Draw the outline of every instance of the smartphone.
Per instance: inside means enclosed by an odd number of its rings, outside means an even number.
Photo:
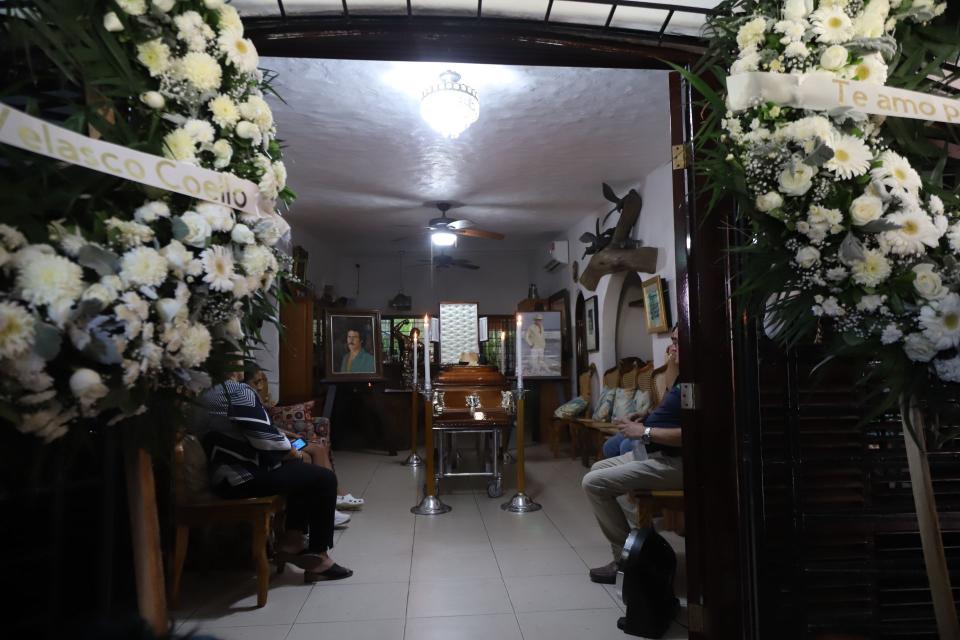
[[[308,445],[302,438],[298,438],[290,442],[293,448],[298,451],[302,449]]]

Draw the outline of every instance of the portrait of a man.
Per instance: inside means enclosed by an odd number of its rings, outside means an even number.
[[[365,341],[362,328],[356,327],[347,328],[346,339],[346,346],[347,350],[342,357],[338,371],[341,373],[369,373],[375,371],[375,362],[372,354],[365,349]]]
[[[379,316],[378,312],[344,311],[327,312],[325,323],[326,335],[326,369],[330,378],[369,379],[379,378],[382,374],[379,338]]]

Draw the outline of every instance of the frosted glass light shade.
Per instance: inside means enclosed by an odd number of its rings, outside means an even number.
[[[448,138],[456,138],[479,118],[480,106],[477,93],[473,88],[460,82],[460,76],[454,72],[448,71],[441,74],[439,82],[425,90],[421,99],[420,115],[434,130]]]
[[[457,238],[456,234],[448,232],[444,232],[435,232],[431,234],[431,240],[434,245],[445,247],[454,245]]]

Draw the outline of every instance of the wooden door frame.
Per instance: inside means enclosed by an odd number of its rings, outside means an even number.
[[[737,372],[732,335],[736,327],[730,301],[730,265],[727,215],[707,215],[697,199],[692,161],[683,169],[674,171],[674,215],[678,317],[681,357],[679,382],[697,383],[697,409],[683,411],[684,442],[683,446],[687,533],[686,546],[691,639],[730,640],[753,637],[754,580],[750,567],[751,550],[742,531],[749,522],[740,485],[741,455],[734,414]],[[525,21],[479,21],[467,18],[396,18],[324,18],[248,21],[247,31],[262,55],[309,58],[470,62],[475,63],[629,69],[667,69],[665,62],[688,66],[697,59],[703,46],[692,40],[664,43],[654,35]],[[670,76],[672,145],[690,141],[697,121],[689,92],[676,73]]]

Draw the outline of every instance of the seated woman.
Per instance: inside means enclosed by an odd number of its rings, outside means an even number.
[[[267,413],[253,388],[240,380],[242,374],[213,386],[201,398],[207,414],[198,426],[211,471],[211,489],[225,500],[281,494],[287,498],[286,519],[287,531],[278,545],[278,558],[304,569],[304,582],[344,579],[351,576],[353,572],[334,563],[327,553],[333,545],[334,520],[337,482],[334,472],[317,465],[301,463],[301,453],[293,450],[287,437],[271,423]]]

